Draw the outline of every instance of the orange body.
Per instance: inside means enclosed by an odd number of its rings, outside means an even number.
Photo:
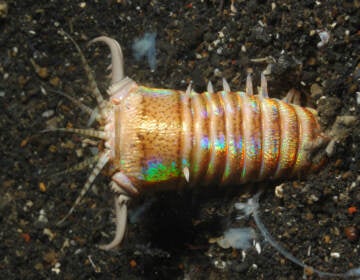
[[[297,106],[275,99],[251,95],[241,92],[195,93],[143,87],[134,83],[120,102],[114,98],[114,115],[112,129],[115,128],[115,141],[110,145],[114,151],[114,155],[110,161],[115,169],[126,175],[139,192],[154,189],[166,189],[179,188],[185,185],[195,186],[204,185],[239,185],[244,183],[292,176],[318,168],[318,163],[312,163],[310,155],[311,151],[328,142],[328,138],[322,134],[313,109]]]

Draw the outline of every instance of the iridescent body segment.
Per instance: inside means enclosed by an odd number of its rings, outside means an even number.
[[[139,86],[135,84],[118,106],[119,116],[113,119],[115,127],[121,127],[121,133],[113,148],[117,157],[111,161],[115,168],[125,174],[140,192],[144,190],[180,188],[184,186],[219,185],[240,185],[244,183],[293,176],[313,168],[309,157],[309,149],[323,137],[320,131],[315,112],[311,109],[294,105],[275,99],[265,98],[240,92],[194,93],[187,94],[181,91],[150,88]],[[189,181],[188,183],[183,172],[186,167],[189,171]]]

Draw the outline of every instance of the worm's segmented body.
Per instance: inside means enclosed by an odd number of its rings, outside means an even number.
[[[316,114],[314,110],[287,103],[279,100],[250,95],[243,92],[191,93],[172,90],[156,89],[139,86],[133,82],[131,89],[118,105],[119,115],[113,118],[113,124],[107,133],[114,139],[116,128],[120,128],[119,137],[107,146],[114,152],[112,162],[116,170],[120,170],[129,178],[133,185],[139,192],[155,189],[166,189],[186,186],[213,185],[240,185],[247,182],[263,180],[273,178],[289,177],[315,168],[308,157],[312,147],[323,137],[316,119]]]
[[[328,138],[321,132],[316,117],[316,111],[268,97],[265,76],[261,80],[261,92],[254,96],[250,77],[248,77],[245,92],[232,92],[224,79],[224,90],[214,93],[210,82],[206,93],[200,94],[193,92],[189,86],[186,92],[145,87],[124,76],[122,51],[118,43],[113,39],[106,37],[95,38],[92,42],[104,42],[110,47],[112,58],[112,83],[108,90],[110,97],[108,101],[103,99],[79,46],[71,38],[80,54],[92,88],[92,92],[98,103],[97,119],[103,126],[103,130],[63,129],[58,130],[78,133],[99,138],[105,141],[105,148],[93,161],[97,162],[74,205],[64,219],[71,214],[104,166],[108,165],[112,173],[111,187],[116,194],[115,202],[116,216],[116,236],[111,243],[101,247],[105,249],[115,248],[121,241],[125,231],[127,216],[127,201],[133,196],[146,191],[210,185],[220,186],[227,185],[239,185],[250,182],[288,177],[319,168],[322,160],[312,161],[311,153],[321,148],[328,142]],[[77,166],[76,169],[92,162],[91,160]]]

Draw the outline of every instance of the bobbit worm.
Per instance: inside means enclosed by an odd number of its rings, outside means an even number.
[[[215,93],[210,82],[206,92],[200,94],[193,91],[190,86],[185,91],[144,87],[124,75],[124,62],[121,48],[116,40],[104,36],[94,39],[89,43],[104,42],[111,50],[111,84],[108,90],[109,99],[104,99],[98,88],[92,73],[79,47],[69,35],[79,53],[89,79],[92,93],[98,105],[96,110],[88,110],[100,124],[100,129],[87,129],[61,128],[56,130],[76,133],[101,139],[104,143],[104,149],[92,159],[80,164],[76,168],[96,163],[81,192],[70,211],[60,222],[66,219],[73,211],[103,168],[108,166],[111,176],[111,187],[115,194],[116,232],[114,241],[100,247],[106,250],[114,248],[122,241],[126,227],[127,213],[127,202],[133,197],[145,192],[189,187],[210,186],[240,186],[246,183],[292,177],[319,169],[326,158],[322,156],[314,160],[312,154],[322,149],[329,142],[329,138],[321,131],[315,110],[290,103],[294,98],[292,91],[282,100],[268,97],[266,77],[262,75],[259,93],[254,95],[251,77],[247,77],[245,92],[231,90],[227,82],[223,78],[223,90]]]

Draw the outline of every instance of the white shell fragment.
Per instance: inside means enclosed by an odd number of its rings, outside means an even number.
[[[331,252],[330,255],[332,258],[340,258],[340,253],[336,252]]]
[[[316,47],[321,48],[326,45],[329,41],[330,37],[330,33],[326,30],[317,30],[317,32],[319,36],[321,41],[316,45],[318,46]]]

